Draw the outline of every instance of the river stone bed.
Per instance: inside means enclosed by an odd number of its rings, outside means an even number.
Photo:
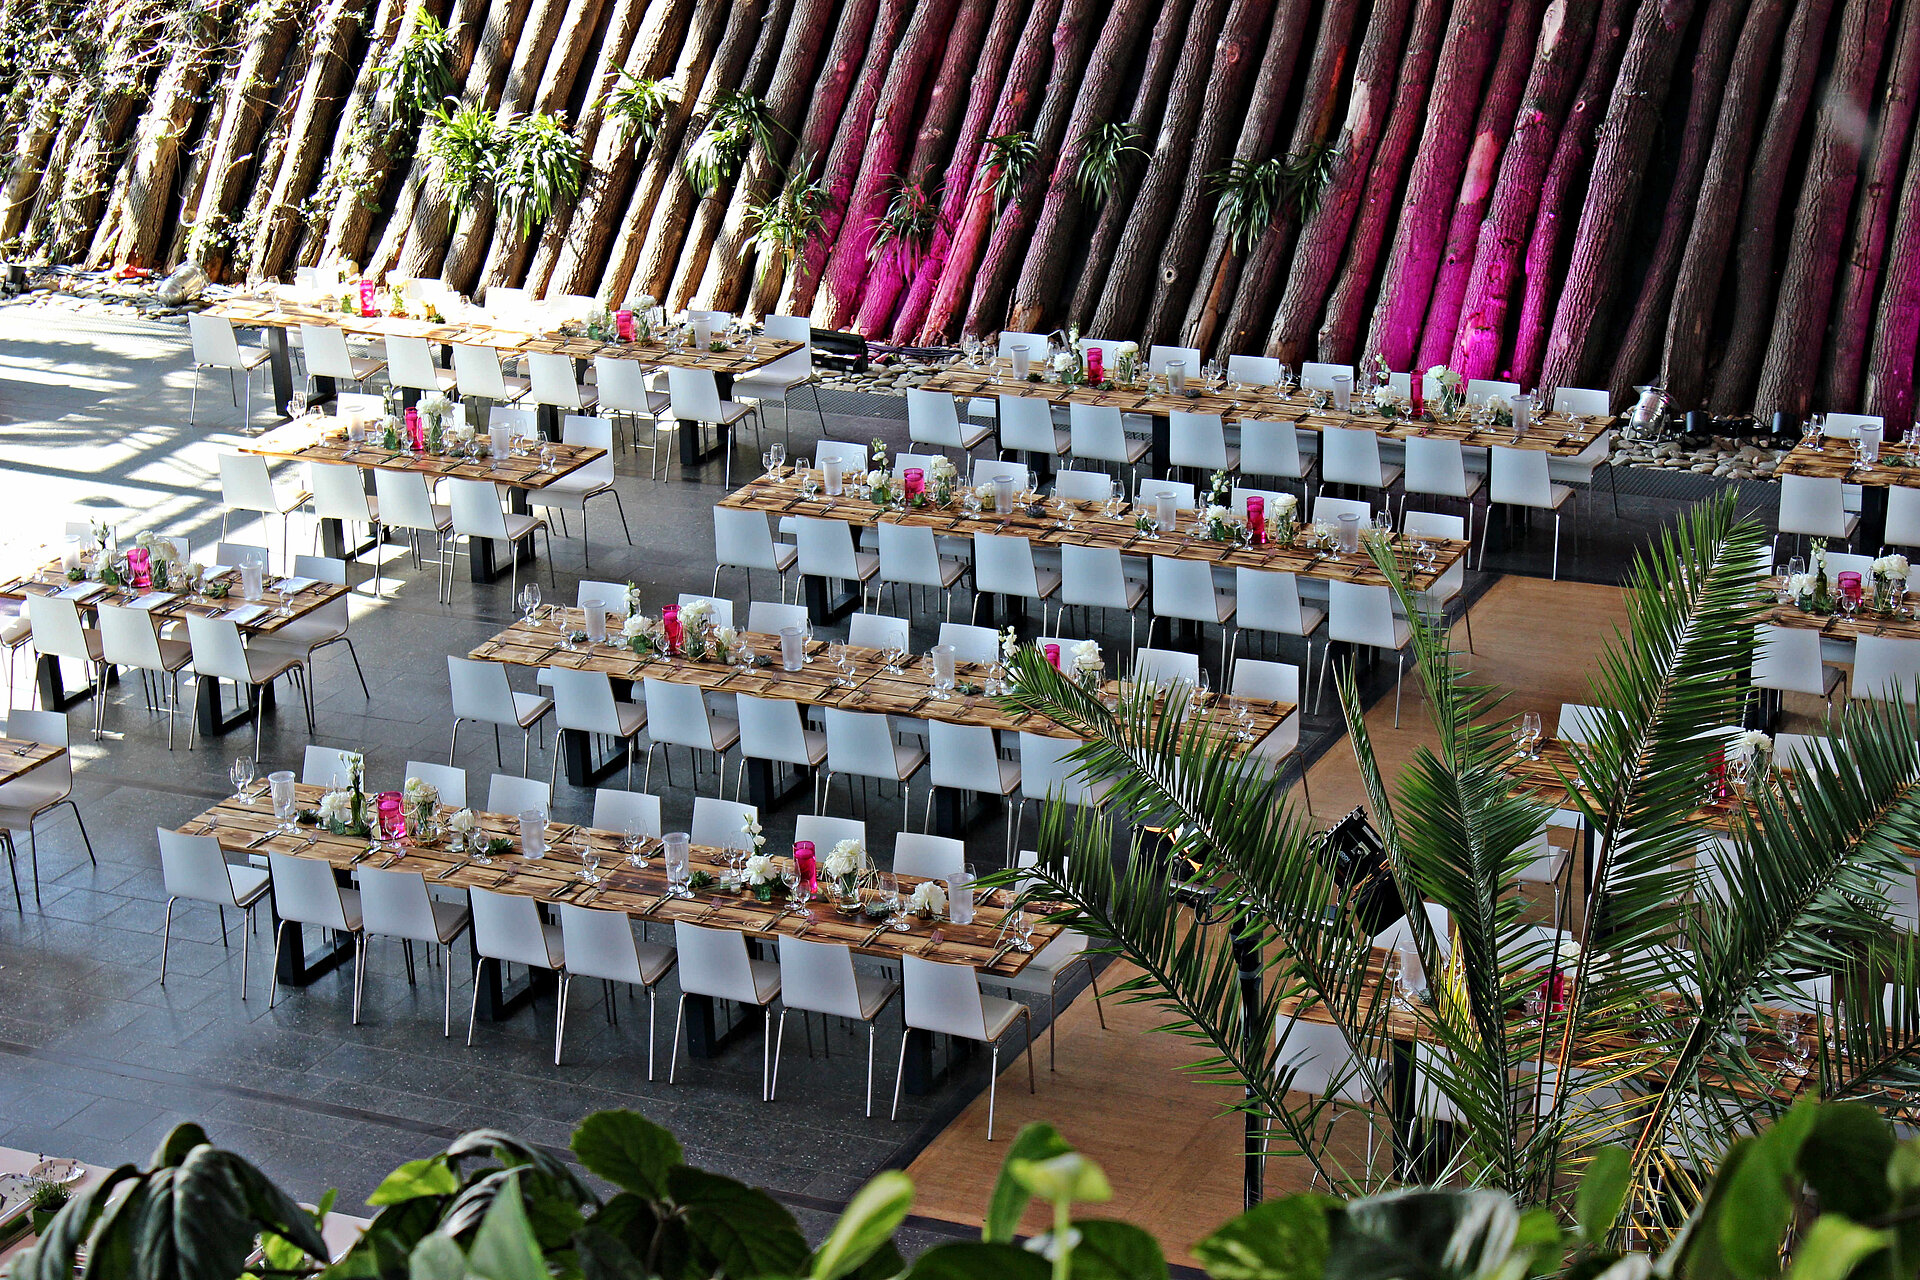
[[[1787,455],[1788,449],[1772,449],[1717,435],[1704,444],[1676,441],[1640,441],[1618,440],[1610,461],[1612,465],[1687,472],[1731,479],[1771,479],[1778,464]]]

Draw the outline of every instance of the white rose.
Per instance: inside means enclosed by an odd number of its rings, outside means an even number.
[[[467,808],[463,808],[452,814],[448,821],[449,828],[463,835],[470,835],[476,829],[477,820],[472,810]]]
[[[1139,349],[1137,343],[1129,340],[1121,342],[1115,349],[1117,355],[1124,357],[1137,357]]]
[[[1273,509],[1275,513],[1290,519],[1297,508],[1297,498],[1291,494],[1281,494],[1273,501]]]
[[[631,309],[637,311],[648,311],[658,305],[658,301],[652,294],[640,294],[633,302]]]
[[[324,822],[345,822],[351,815],[351,798],[348,792],[340,791],[333,791],[325,794],[318,805],[318,814]]]
[[[1560,942],[1558,950],[1558,957],[1561,963],[1566,964],[1577,962],[1581,954],[1581,948],[1578,942],[1568,937]]]
[[[737,635],[735,628],[727,626],[723,626],[716,629],[714,633],[714,641],[723,647],[731,648],[736,641]]]
[[[885,471],[874,469],[866,473],[865,482],[868,487],[877,487],[885,483],[888,477]]]
[[[1097,642],[1089,639],[1076,643],[1071,650],[1076,668],[1099,669],[1103,664],[1100,648]]]
[[[1810,572],[1790,575],[1787,580],[1787,589],[1790,595],[1797,599],[1810,594],[1814,588],[1815,578]]]
[[[650,625],[648,619],[636,613],[628,616],[622,625],[622,635],[629,639],[646,634]]]
[[[408,804],[415,807],[426,804],[438,804],[439,794],[436,786],[416,777],[408,777],[404,785],[404,796]]]
[[[993,501],[995,494],[993,483],[989,482],[978,486],[973,490],[974,496],[984,504]]]
[[[404,430],[404,419],[398,415],[388,414],[383,420],[383,429],[398,432]]]
[[[1910,566],[1907,558],[1899,554],[1892,554],[1876,559],[1873,563],[1873,570],[1877,576],[1889,578],[1905,578],[1909,576]]]
[[[1217,505],[1209,505],[1206,509],[1205,518],[1210,521],[1226,520],[1231,514],[1227,508]]]
[[[827,875],[838,878],[856,873],[864,863],[864,846],[859,840],[847,839],[839,842],[829,852],[824,864]]]
[[[710,613],[712,608],[711,603],[705,600],[696,600],[682,607],[679,615],[682,622],[689,625],[696,623],[706,618]]]
[[[1771,752],[1773,748],[1772,739],[1764,732],[1753,730],[1742,733],[1737,741],[1739,747],[1749,755]]]
[[[756,855],[746,860],[745,873],[749,884],[756,885],[768,883],[776,878],[771,857],[764,855]]]
[[[1069,352],[1062,352],[1055,355],[1051,362],[1051,366],[1055,371],[1063,372],[1075,367],[1075,357]]]
[[[909,912],[938,915],[946,910],[947,900],[945,891],[939,882],[930,880],[921,883],[914,888],[910,896],[907,908]]]
[[[1012,627],[1008,627],[1001,635],[1001,650],[1003,658],[1010,661],[1016,655],[1019,645],[1017,634]]]

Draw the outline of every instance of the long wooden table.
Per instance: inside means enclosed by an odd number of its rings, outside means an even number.
[[[1861,548],[1870,554],[1878,550],[1884,538],[1889,489],[1897,487],[1920,488],[1920,467],[1908,463],[1905,445],[1893,441],[1882,445],[1879,458],[1868,468],[1861,467],[1852,438],[1830,436],[1819,439],[1820,448],[1816,449],[1813,441],[1801,439],[1776,466],[1775,476],[1790,475],[1841,480],[1844,485],[1861,486],[1860,525],[1857,537]]]
[[[0,785],[7,784],[65,756],[68,748],[0,734]]]

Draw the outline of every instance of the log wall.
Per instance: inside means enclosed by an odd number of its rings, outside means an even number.
[[[439,271],[466,290],[508,285],[626,300],[791,310],[892,343],[935,343],[1011,325],[1036,330],[1077,323],[1101,335],[1326,361],[1448,362],[1472,376],[1611,388],[1622,403],[1637,382],[1665,382],[1681,407],[1736,412],[1864,411],[1912,422],[1920,307],[1919,0],[898,0],[330,0],[303,8],[280,0],[127,0],[104,25],[90,6],[0,4],[1,251],[72,264],[168,269],[189,257],[224,279],[342,258],[372,270]],[[378,68],[442,22],[455,98],[501,116],[538,109],[563,116],[588,160],[584,187],[529,236],[486,204],[454,211],[426,145],[434,127],[398,108]],[[1219,218],[1219,172],[1277,158],[1320,176],[1285,188],[1272,221],[1235,238]],[[817,234],[791,255],[760,251],[756,213],[801,165],[825,201]],[[713,191],[694,183],[686,164],[746,93],[770,122]],[[1128,124],[1134,140],[1105,199],[1078,181],[1098,130]],[[630,137],[608,95],[640,81],[664,82],[667,101],[650,136]],[[906,186],[926,211],[918,230],[882,226]],[[45,15],[92,25],[46,41]]]

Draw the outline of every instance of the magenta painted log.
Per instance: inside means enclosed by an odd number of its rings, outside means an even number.
[[[1909,156],[1881,293],[1881,300],[1868,361],[1863,411],[1883,415],[1890,426],[1903,426],[1917,417],[1914,389],[1916,358],[1920,356],[1920,132],[1909,145]]]

